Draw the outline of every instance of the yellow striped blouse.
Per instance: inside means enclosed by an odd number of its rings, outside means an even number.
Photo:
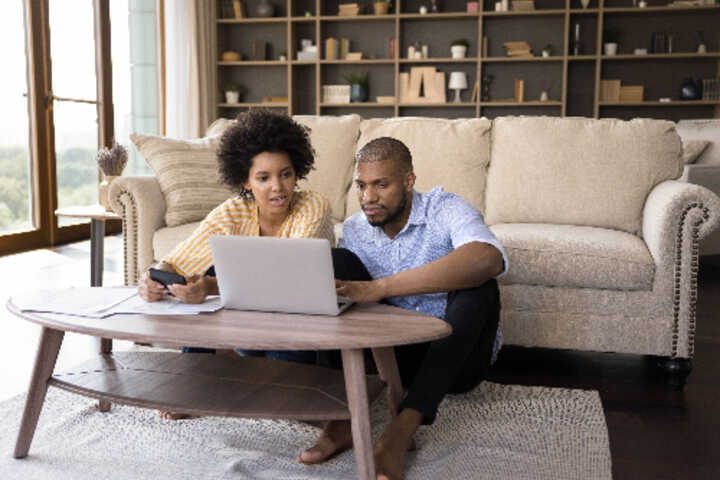
[[[260,236],[258,210],[255,200],[237,196],[229,199],[211,211],[194,232],[162,260],[175,268],[178,273],[188,276],[196,274],[204,274],[213,263],[209,242],[210,235],[233,235]],[[319,194],[311,191],[302,191],[294,193],[290,212],[278,232],[277,237],[315,238],[327,238],[334,246],[333,228],[329,213],[329,201]]]

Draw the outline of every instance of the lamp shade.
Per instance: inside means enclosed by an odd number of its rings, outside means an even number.
[[[448,87],[450,89],[465,89],[468,87],[467,82],[467,77],[465,72],[451,72],[450,75]]]

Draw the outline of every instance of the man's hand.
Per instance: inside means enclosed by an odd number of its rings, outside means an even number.
[[[148,302],[160,301],[168,298],[168,293],[164,285],[151,279],[148,271],[145,271],[138,286],[138,293],[142,299]]]
[[[335,280],[337,294],[348,297],[356,302],[378,302],[386,297],[384,290],[378,280],[368,281],[347,281]]]
[[[186,278],[187,285],[173,284],[168,287],[168,290],[177,298],[184,303],[189,304],[198,304],[202,303],[208,294],[205,282],[205,278],[201,275],[194,275]]]

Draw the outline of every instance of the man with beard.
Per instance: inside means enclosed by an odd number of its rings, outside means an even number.
[[[454,331],[449,337],[432,342],[398,347],[395,351],[402,382],[407,392],[398,409],[398,413],[379,438],[374,451],[378,479],[398,479],[403,477],[405,455],[419,426],[432,424],[441,401],[446,394],[468,392],[483,380],[501,345],[501,335],[498,329],[500,305],[496,279],[506,272],[507,260],[504,250],[485,223],[481,213],[459,197],[438,187],[423,195],[413,189],[415,178],[410,150],[401,142],[388,136],[369,141],[356,155],[355,182],[362,211],[344,221],[340,248],[333,251],[338,293],[359,302],[382,301],[435,316],[449,323]],[[327,424],[315,446],[301,453],[297,461],[308,464],[319,463],[352,446],[350,421],[332,421]],[[339,366],[337,355],[329,354],[327,364]]]

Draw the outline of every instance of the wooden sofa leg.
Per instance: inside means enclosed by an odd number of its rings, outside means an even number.
[[[668,387],[675,391],[683,391],[687,378],[692,370],[692,360],[683,358],[662,357],[659,362],[659,365],[664,371],[666,375],[666,380]]]

